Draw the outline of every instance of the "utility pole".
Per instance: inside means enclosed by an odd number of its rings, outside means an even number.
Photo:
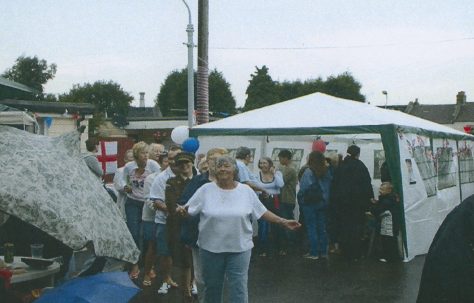
[[[198,0],[198,45],[197,80],[197,96],[196,100],[197,106],[197,114],[196,116],[197,124],[209,123],[209,86],[208,79],[209,75],[208,64],[208,59],[209,21],[209,0]]]
[[[386,98],[385,102],[386,100],[385,104],[385,108],[387,108],[388,100],[388,93],[385,89],[384,91],[383,89],[382,94],[385,95],[385,100]]]
[[[193,58],[193,53],[194,49],[193,36],[194,29],[193,27],[190,8],[189,7],[185,0],[182,0],[186,7],[188,11],[189,21],[186,30],[188,34],[188,43],[184,43],[188,46],[188,64],[187,69],[188,75],[187,79],[188,97],[188,127],[191,128],[194,124],[194,81]]]

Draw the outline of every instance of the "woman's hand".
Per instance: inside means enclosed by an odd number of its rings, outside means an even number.
[[[177,216],[178,215],[183,217],[187,217],[189,215],[187,209],[189,207],[185,206],[178,205],[176,209]]]
[[[132,188],[128,185],[125,185],[124,187],[124,191],[128,193],[131,193],[132,192]]]
[[[295,230],[301,227],[301,225],[298,221],[294,220],[289,220],[282,218],[281,219],[279,223],[284,227],[290,230]]]

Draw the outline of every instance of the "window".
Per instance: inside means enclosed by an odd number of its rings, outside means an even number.
[[[472,153],[472,148],[469,142],[464,141],[460,144],[461,146],[459,149],[458,154],[460,166],[459,171],[460,169],[460,174],[461,184],[471,183],[474,182],[474,159]]]
[[[428,196],[432,196],[436,195],[437,190],[436,186],[437,182],[437,177],[435,163],[434,163],[432,151],[430,146],[415,146],[413,149],[413,155],[415,160],[421,176],[423,180],[425,187]]]

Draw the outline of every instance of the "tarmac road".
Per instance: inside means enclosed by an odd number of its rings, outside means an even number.
[[[312,303],[335,302],[368,303],[415,302],[417,295],[424,259],[423,255],[407,263],[388,264],[372,259],[366,259],[353,263],[349,263],[338,255],[331,255],[328,261],[304,259],[300,253],[292,253],[286,256],[263,257],[253,256],[249,272],[249,302],[266,303]],[[156,291],[159,286],[157,282],[153,280],[154,284],[137,295],[131,302],[152,302],[179,303],[183,302],[180,289],[171,289],[167,295],[158,295]]]

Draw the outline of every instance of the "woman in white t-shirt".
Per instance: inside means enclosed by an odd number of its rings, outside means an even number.
[[[249,186],[235,181],[238,174],[238,170],[234,159],[224,155],[216,160],[216,181],[203,185],[193,196],[182,211],[187,210],[190,216],[200,215],[198,243],[205,287],[205,302],[222,302],[224,281],[227,281],[229,299],[228,302],[243,303],[248,302],[248,290],[247,286],[250,258],[253,245],[252,237],[253,233],[252,226],[252,220],[263,219],[292,230],[299,228],[300,224],[294,220],[287,220],[277,216],[265,208],[255,193]]]
[[[140,233],[142,226],[142,214],[144,203],[146,199],[144,188],[145,180],[147,176],[155,172],[160,172],[160,167],[156,161],[148,159],[148,145],[142,141],[135,144],[132,149],[133,153],[134,161],[128,163],[124,166],[123,175],[123,182],[126,184],[122,190],[127,193],[127,198],[125,204],[126,224],[137,246],[140,247]],[[139,269],[138,264],[134,264],[129,274],[131,279],[137,279],[139,274]]]

